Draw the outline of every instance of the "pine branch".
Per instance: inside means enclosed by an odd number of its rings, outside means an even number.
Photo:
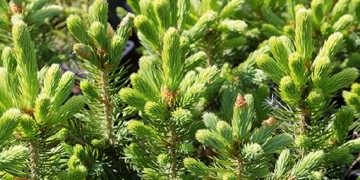
[[[11,124],[2,122],[4,132],[9,133],[6,137],[1,136],[0,139],[7,138],[11,135],[11,131],[14,131],[15,137],[13,144],[9,144],[10,147],[20,144],[24,144],[28,146],[30,150],[29,160],[30,166],[21,170],[22,166],[18,166],[19,169],[7,169],[4,171],[14,174],[21,174],[16,171],[27,171],[33,179],[41,179],[55,174],[61,170],[53,171],[50,170],[62,163],[56,161],[62,156],[58,154],[57,160],[54,156],[54,151],[59,147],[59,143],[51,144],[56,141],[53,135],[59,132],[64,123],[82,108],[84,104],[83,98],[79,96],[68,99],[74,84],[74,74],[70,72],[65,72],[62,76],[58,65],[53,65],[49,68],[44,68],[38,72],[36,58],[37,60],[36,52],[34,44],[31,40],[29,29],[23,21],[18,21],[14,23],[12,31],[14,48],[6,48],[6,52],[1,56],[5,66],[1,74],[4,82],[0,88],[2,90],[7,90],[7,93],[1,93],[5,99],[11,99],[7,105],[2,107],[5,112],[2,117],[1,121],[14,120]],[[18,114],[19,121],[18,122],[16,116]],[[19,109],[16,112],[13,108]]]
[[[74,45],[74,50],[79,59],[82,61],[84,68],[91,72],[87,78],[89,80],[84,80],[79,84],[82,90],[89,101],[90,110],[89,113],[103,120],[103,122],[98,122],[103,126],[102,135],[106,142],[113,145],[115,143],[113,125],[115,121],[114,116],[114,95],[124,83],[122,76],[125,70],[124,65],[120,64],[122,53],[128,37],[133,19],[133,15],[129,14],[122,20],[116,32],[108,33],[107,30],[113,31],[107,22],[107,4],[101,0],[97,0],[91,6],[89,10],[89,20],[91,24],[89,28],[90,29],[87,33],[86,27],[81,20],[79,16],[75,15],[70,16],[67,20],[67,23],[69,30],[72,34],[80,43]],[[100,88],[96,87],[98,82]],[[101,111],[98,106],[102,106]]]
[[[209,13],[197,24],[187,32],[183,32],[185,29],[184,22],[178,22],[181,20],[176,20],[179,9],[184,10],[188,10],[189,3],[184,2],[174,3],[177,1],[155,1],[153,5],[148,1],[140,1],[139,7],[142,14],[136,17],[135,21],[135,25],[138,29],[138,35],[140,40],[148,52],[150,52],[149,56],[145,56],[140,59],[140,68],[138,73],[131,75],[131,80],[132,88],[125,88],[121,90],[119,94],[121,99],[126,103],[140,111],[143,123],[136,122],[128,124],[128,130],[135,135],[137,145],[146,147],[145,157],[139,153],[134,151],[129,147],[127,151],[134,166],[144,173],[143,178],[151,178],[158,177],[169,179],[176,179],[183,178],[185,174],[182,164],[178,163],[189,152],[179,149],[182,145],[193,146],[192,141],[185,140],[196,130],[190,129],[193,123],[191,120],[196,113],[191,111],[205,94],[208,88],[205,86],[213,83],[216,78],[217,67],[211,67],[194,71],[198,64],[203,63],[206,59],[205,53],[201,53],[194,55],[188,52],[189,42],[200,38],[207,33],[207,29],[216,18],[214,13]],[[182,16],[181,19],[186,19],[188,15],[184,12],[181,12]],[[164,161],[160,161],[159,157],[165,157]],[[143,141],[150,138],[153,142]],[[182,29],[175,29],[180,26],[184,28]],[[165,17],[168,13],[171,17]],[[151,161],[151,163],[145,163],[145,161]],[[176,23],[183,23],[182,25]]]
[[[255,129],[256,126],[252,123],[254,119],[253,108],[254,104],[252,96],[248,94],[244,97],[239,94],[237,95],[234,105],[234,113],[231,121],[231,125],[226,122],[221,120],[213,114],[204,114],[203,119],[205,125],[207,129],[198,130],[196,134],[196,139],[205,146],[213,149],[216,153],[217,157],[213,157],[215,164],[209,167],[202,165],[195,161],[184,160],[185,167],[193,174],[204,178],[211,174],[216,178],[228,176],[235,179],[252,178],[257,178],[266,177],[268,173],[267,164],[269,159],[265,158],[271,154],[276,153],[276,151],[281,150],[288,146],[292,143],[292,138],[284,134],[282,135],[272,136],[276,123],[274,117],[265,120],[259,129]],[[204,173],[200,173],[201,169],[205,169],[207,169]]]
[[[278,114],[274,114],[275,117],[279,116],[283,116],[282,113],[292,114],[294,118],[297,122],[291,121],[283,124],[285,132],[295,133],[295,138],[296,150],[300,153],[298,164],[305,163],[304,167],[315,170],[315,166],[320,169],[332,169],[335,163],[340,163],[334,160],[330,160],[330,156],[322,155],[328,153],[338,153],[333,143],[339,143],[339,132],[343,138],[345,138],[350,126],[348,122],[353,118],[349,109],[343,108],[336,110],[330,104],[331,100],[330,98],[336,91],[349,85],[357,78],[358,74],[355,69],[345,69],[333,75],[331,64],[343,41],[343,35],[338,32],[332,34],[324,44],[313,61],[311,60],[314,47],[312,35],[312,15],[308,9],[301,8],[296,11],[295,20],[295,49],[291,48],[292,45],[281,40],[281,37],[272,37],[269,41],[270,51],[274,59],[267,55],[263,55],[256,61],[259,66],[278,86],[278,94],[282,101],[290,106],[293,110],[284,109]],[[295,167],[289,178],[310,177],[310,170],[303,170],[296,172],[299,167]],[[330,118],[328,114],[332,114],[332,110],[337,111],[334,118]],[[342,150],[343,157],[350,155],[348,151]],[[338,124],[340,116],[344,118],[342,121],[344,126]],[[329,163],[324,163],[320,168],[317,166],[327,159]],[[347,161],[345,157],[340,164],[346,164]],[[316,156],[316,159],[310,160],[312,155]],[[310,163],[317,164],[311,167]],[[295,126],[296,130],[290,130]],[[314,150],[318,150],[312,154]],[[339,80],[343,81],[340,84]],[[308,160],[312,162],[307,163]]]

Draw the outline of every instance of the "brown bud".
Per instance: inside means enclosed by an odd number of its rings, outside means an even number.
[[[22,109],[23,113],[28,115],[32,117],[34,119],[35,119],[34,114],[35,110],[33,109]]]
[[[240,95],[242,94],[238,93],[235,103],[235,107],[238,108],[243,107],[247,105],[247,103],[244,97]]]
[[[10,10],[11,8],[12,13],[17,14],[22,12],[22,3],[20,2],[21,3],[16,3],[12,1],[11,1],[9,5],[10,5]]]
[[[163,90],[163,92],[165,99],[169,106],[173,106],[175,104],[177,93],[170,90],[166,88]]]
[[[80,57],[84,59],[91,60],[93,57],[92,51],[91,47],[88,46],[80,43],[78,43],[73,46],[73,48],[74,52]]]
[[[263,121],[263,124],[269,125],[273,125],[276,121],[274,117],[269,117],[267,120]]]
[[[114,30],[110,24],[108,24],[107,32],[107,36],[110,38],[112,38],[113,37],[115,33]]]
[[[97,53],[99,57],[105,57],[108,53],[107,49],[97,48]]]

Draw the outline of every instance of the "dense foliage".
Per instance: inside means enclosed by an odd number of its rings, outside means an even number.
[[[263,1],[243,0],[128,0],[127,5],[114,11],[114,1],[96,0],[69,1],[65,0],[0,0],[0,175],[1,179],[148,179],[337,179],[356,178],[360,149],[360,87],[359,83],[360,53],[360,0],[267,0]],[[137,37],[141,45],[136,50],[142,58],[126,56],[128,49]]]

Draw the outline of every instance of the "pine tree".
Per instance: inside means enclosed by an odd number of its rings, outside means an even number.
[[[121,12],[122,22],[114,30],[108,22],[108,5],[105,0],[85,1],[93,4],[83,9],[69,7],[69,1],[55,1],[65,6],[54,5],[54,1],[38,0],[0,0],[0,125],[0,179],[120,179],[251,179],[326,179],[347,178],[357,161],[354,156],[360,152],[360,140],[357,136],[359,128],[360,94],[358,81],[359,55],[360,0],[343,0],[335,1],[313,0],[254,1],[250,0],[128,0],[136,16]],[[78,43],[73,46],[73,51],[82,67],[79,83],[83,96],[69,96],[75,83],[75,74],[71,72],[62,72],[58,64],[51,64],[62,49],[53,48],[62,45],[57,36],[68,34],[58,29],[64,28],[65,24]],[[139,61],[139,70],[127,79],[128,63],[122,59],[130,33],[136,33],[142,45],[137,51],[144,54]],[[83,13],[69,16],[65,23],[63,14]],[[343,91],[344,104],[338,92]]]
[[[114,96],[125,81],[121,78],[125,71],[126,66],[120,64],[122,53],[127,41],[133,17],[131,14],[125,17],[115,32],[107,22],[107,4],[101,0],[97,0],[89,9],[89,17],[90,27],[88,32],[79,15],[73,15],[68,18],[67,22],[69,30],[72,34],[80,43],[74,45],[74,51],[79,59],[80,59],[83,67],[88,71],[87,78],[80,83],[80,86],[85,96],[88,98],[90,107],[89,116],[93,116],[94,119],[101,119],[100,117],[104,117],[104,122],[98,122],[100,126],[101,124],[104,125],[103,130],[103,138],[109,143],[114,143],[115,139],[114,138],[113,126],[116,116],[114,109]]]
[[[75,44],[73,48],[83,68],[87,71],[86,78],[81,80],[80,87],[86,99],[88,109],[84,109],[79,117],[79,124],[74,126],[73,131],[86,142],[81,148],[85,149],[88,153],[87,158],[82,157],[78,157],[83,164],[88,160],[92,161],[87,167],[91,177],[96,178],[111,178],[110,172],[107,176],[106,171],[121,171],[125,168],[119,170],[123,165],[118,163],[116,159],[120,158],[122,152],[122,148],[126,142],[123,138],[124,120],[121,116],[122,112],[122,106],[117,96],[118,91],[125,84],[126,80],[123,76],[126,72],[127,68],[126,62],[121,62],[122,54],[127,42],[129,34],[131,33],[131,27],[134,17],[129,13],[118,26],[117,30],[113,30],[107,21],[108,7],[106,1],[100,0],[96,0],[89,8],[89,14],[88,18],[89,26],[83,23],[82,19],[77,15],[70,15],[67,20],[67,25],[70,32],[79,43]],[[110,161],[106,160],[110,157]]]
[[[332,66],[331,62],[342,45],[343,39],[343,35],[338,32],[333,33],[324,44],[318,54],[313,58],[314,47],[312,41],[312,17],[309,10],[302,8],[296,12],[295,22],[296,24],[294,45],[290,39],[285,36],[273,37],[269,39],[269,44],[271,55],[263,54],[256,59],[258,65],[278,87],[276,92],[281,100],[274,108],[274,117],[279,120],[281,129],[286,132],[295,135],[295,149],[299,154],[297,163],[292,171],[283,173],[279,178],[305,178],[310,176],[312,171],[320,170],[330,177],[333,175],[336,177],[340,171],[351,163],[353,158],[351,153],[357,152],[357,143],[358,139],[346,142],[347,134],[354,116],[353,112],[348,107],[343,107],[336,109],[331,102],[331,97],[339,90],[351,84],[358,76],[358,70],[354,68],[347,68],[337,73],[332,73]],[[306,161],[315,165],[300,165]],[[304,167],[309,168],[305,171],[300,169]]]
[[[10,149],[3,151],[0,156],[2,157],[0,167],[5,167],[4,170],[16,177],[27,177],[31,176],[32,179],[41,179],[53,176],[59,173],[60,169],[55,168],[63,163],[57,161],[63,158],[63,151],[58,139],[57,134],[66,129],[68,119],[70,118],[82,108],[84,104],[84,99],[80,96],[76,96],[69,98],[74,82],[74,74],[71,72],[65,72],[62,76],[59,66],[55,64],[50,67],[43,68],[38,72],[36,55],[33,42],[31,40],[29,31],[25,23],[17,20],[12,29],[13,48],[6,47],[2,54],[2,62],[3,66],[0,71],[1,81],[0,95],[2,99],[0,103],[0,114],[2,114],[2,133],[7,133],[2,136],[2,141],[10,138],[9,144],[3,144],[4,147],[9,147]],[[10,156],[10,158],[5,155],[19,152],[19,157]],[[24,159],[28,159],[29,163],[24,163]],[[14,137],[9,137],[13,133]]]
[[[231,124],[218,118],[215,114],[207,113],[203,115],[203,120],[207,129],[198,130],[196,134],[196,139],[206,147],[210,147],[215,152],[212,158],[214,161],[210,167],[192,158],[188,158],[184,160],[185,167],[196,177],[200,177],[203,179],[215,178],[213,179],[241,179],[246,178],[253,179],[266,177],[269,172],[269,168],[272,160],[271,156],[280,150],[291,145],[293,140],[289,135],[284,134],[273,136],[272,134],[276,128],[275,118],[271,117],[263,122],[261,127],[255,128],[254,124],[256,114],[254,108],[254,99],[249,93],[243,97],[239,93],[234,104],[233,117],[231,120]]]
[[[195,106],[202,105],[201,97],[203,98],[208,88],[216,79],[217,68],[213,66],[205,69],[200,68],[196,70],[191,69],[184,71],[189,62],[186,57],[186,44],[181,43],[181,38],[177,29],[173,28],[169,28],[164,35],[161,57],[157,58],[149,56],[144,56],[139,60],[140,68],[138,73],[131,75],[131,83],[134,88],[125,88],[120,91],[120,97],[125,103],[138,110],[142,119],[139,121],[131,121],[128,125],[128,130],[135,135],[134,142],[126,149],[126,154],[131,164],[138,170],[142,172],[142,178],[149,178],[177,179],[185,176],[182,164],[183,157],[194,152],[194,144],[193,135],[199,125],[200,121],[196,121],[197,111]],[[198,57],[191,56],[187,58],[196,58]]]

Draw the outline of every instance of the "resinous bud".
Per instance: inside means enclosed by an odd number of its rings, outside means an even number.
[[[97,59],[92,48],[91,47],[91,46],[86,45],[79,43],[78,43],[73,46],[73,50],[76,54],[77,56],[81,58],[89,61],[93,63],[92,64],[96,65],[96,59]]]
[[[235,103],[235,107],[238,108],[245,107],[247,104],[247,102],[245,98],[239,93],[238,93]]]

